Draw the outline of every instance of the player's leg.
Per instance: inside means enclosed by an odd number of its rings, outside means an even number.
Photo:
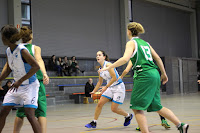
[[[125,117],[124,126],[128,126],[130,123],[133,117],[133,115],[128,113],[123,110],[124,109],[119,108],[119,104],[114,102],[112,102],[111,108],[112,112],[113,112],[117,114],[121,115]]]
[[[16,116],[14,124],[14,128],[13,133],[20,133],[21,129],[23,125],[24,119],[25,116],[26,118],[24,107],[21,107],[20,109],[19,107],[16,113]]]
[[[142,131],[142,133],[149,133],[148,127],[147,120],[144,114],[144,111],[142,110],[137,110],[133,109],[133,111],[135,115],[135,117],[139,126]]]
[[[154,103],[155,95],[155,94],[158,90],[157,89],[160,84],[160,78],[159,74],[157,70],[150,70],[142,73],[141,77],[148,77],[146,78],[138,78],[134,80],[134,84],[132,92],[130,104],[131,104],[130,108],[134,111],[136,119],[140,128],[141,129],[137,129],[135,130],[140,130],[144,133],[148,133],[149,132],[147,122],[147,120],[144,114],[144,110],[146,110],[149,112],[153,111],[157,111],[161,109],[163,107],[159,104],[158,106],[156,102],[155,105],[157,106],[152,106],[152,103]]]
[[[42,132],[41,127],[38,121],[36,120],[35,115],[35,109],[38,108],[38,93],[40,84],[39,84],[38,80],[35,80],[35,81],[27,86],[25,87],[28,88],[26,92],[23,96],[22,98],[24,99],[24,104],[25,114],[33,129],[34,133],[40,133]]]
[[[38,107],[35,112],[35,116],[38,118],[38,121],[42,129],[42,133],[46,133],[47,131],[47,124],[46,113],[47,109],[46,96],[45,87],[42,80],[41,82],[40,80],[40,84],[38,99]]]
[[[41,133],[42,132],[41,127],[38,121],[36,120],[35,115],[35,108],[25,108],[25,113],[27,117],[27,118],[31,125],[34,132],[35,133]]]
[[[1,133],[3,128],[5,125],[6,118],[8,115],[10,111],[14,106],[3,106],[0,113],[0,133]]]
[[[101,113],[102,109],[102,108],[106,102],[107,103],[109,100],[110,102],[110,99],[103,96],[102,95],[96,107],[94,116],[94,120],[88,124],[85,125],[85,127],[90,128],[96,128],[97,123],[96,125],[96,123]]]
[[[157,112],[162,116],[166,118],[175,124],[179,130],[182,130],[187,132],[187,131],[189,127],[189,125],[187,124],[181,123],[180,121],[175,115],[172,111],[164,107],[162,107],[162,105],[160,103],[160,80],[155,80],[158,82],[157,85],[156,84],[154,85],[157,86],[157,89],[155,93],[154,98],[152,102],[150,107],[146,110],[149,111],[155,111]]]
[[[111,88],[113,92],[113,98],[112,102],[111,109],[114,113],[116,113],[120,115],[123,115],[125,117],[124,126],[128,126],[130,123],[133,117],[133,114],[130,114],[124,111],[124,110],[118,107],[120,106],[118,105],[123,104],[125,96],[125,87],[124,83],[122,83],[116,86],[112,87]]]
[[[42,133],[46,133],[47,131],[47,121],[46,117],[44,117],[40,116],[39,118],[38,116],[38,121],[42,129]]]
[[[129,114],[123,110],[124,109],[119,108],[119,104],[114,102],[112,102],[111,107],[112,112],[117,113],[115,114],[123,115],[125,117]]]
[[[160,115],[159,115],[161,120],[161,124],[164,128],[165,126],[165,129],[169,129],[170,127],[170,126],[165,118],[166,117],[164,117]]]
[[[23,127],[24,117],[16,117],[15,120],[14,124],[14,128],[13,133],[20,133],[21,129],[22,125]]]
[[[20,97],[19,99],[18,94],[20,93],[19,91],[19,87],[17,92],[13,92],[9,91],[7,92],[4,98],[3,105],[3,107],[0,114],[0,132],[1,132],[5,124],[6,118],[10,111],[13,107],[20,104]],[[13,95],[14,94],[16,95]]]
[[[157,111],[158,113],[166,118],[175,124],[179,131],[180,129],[181,133],[187,133],[187,131],[189,127],[189,125],[184,123],[181,123],[180,121],[170,109],[163,107],[161,110]]]

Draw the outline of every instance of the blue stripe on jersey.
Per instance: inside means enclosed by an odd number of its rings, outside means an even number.
[[[112,100],[112,102],[119,104],[123,104],[123,103]]]
[[[116,70],[116,68],[114,68],[115,73],[117,80],[119,77],[119,76]],[[119,79],[118,82],[121,83],[123,82],[122,79]]]
[[[24,65],[26,73],[28,73],[30,71],[31,67],[28,63],[24,63]],[[29,78],[29,84],[33,83],[36,79],[36,75],[34,74],[33,76]]]
[[[24,108],[33,108],[37,109],[38,107],[34,105],[24,105]]]
[[[21,104],[11,103],[5,103],[1,106],[14,106],[19,105]]]
[[[109,97],[105,95],[102,95],[102,96],[107,98],[111,100],[112,98]]]

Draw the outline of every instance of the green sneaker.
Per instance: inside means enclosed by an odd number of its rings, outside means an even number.
[[[177,127],[180,132],[181,133],[187,133],[189,126],[188,124],[182,123],[181,124],[179,127]]]
[[[170,127],[170,126],[166,120],[162,119],[161,124],[164,128],[165,126],[165,129],[169,129]]]
[[[139,126],[138,128],[137,126],[136,131],[141,131]]]

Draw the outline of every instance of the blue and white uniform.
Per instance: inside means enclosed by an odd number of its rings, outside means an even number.
[[[39,87],[39,83],[36,77],[36,74],[33,75],[33,76],[26,80],[22,82],[22,84],[18,87],[17,91],[11,92],[13,91],[8,91],[5,97],[3,102],[3,106],[22,106],[30,108],[37,108],[38,93]],[[7,54],[8,64],[13,73],[14,79],[14,81],[18,81],[20,79],[30,71],[31,67],[25,60],[24,61],[21,54],[21,50],[24,49],[28,51],[28,50],[25,46],[21,45],[18,45],[12,52],[9,46],[8,49],[7,47],[6,54]]]
[[[107,88],[107,90],[101,95],[109,99],[112,99],[113,102],[120,104],[122,104],[124,100],[125,96],[125,86],[122,80],[120,79],[116,81],[113,84]],[[101,77],[107,81],[107,85],[109,83],[112,78],[108,70],[100,72],[100,77]],[[119,75],[116,69],[114,67],[114,69],[116,76],[117,80],[119,77]],[[105,61],[103,67],[104,68],[105,68],[107,63],[111,63],[107,61]]]

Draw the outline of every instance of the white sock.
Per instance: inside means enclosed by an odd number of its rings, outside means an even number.
[[[181,126],[181,122],[177,125],[175,126],[178,128]]]
[[[92,121],[96,123],[97,121],[98,120],[94,120]]]
[[[126,118],[130,116],[129,112],[127,116],[126,117]]]

